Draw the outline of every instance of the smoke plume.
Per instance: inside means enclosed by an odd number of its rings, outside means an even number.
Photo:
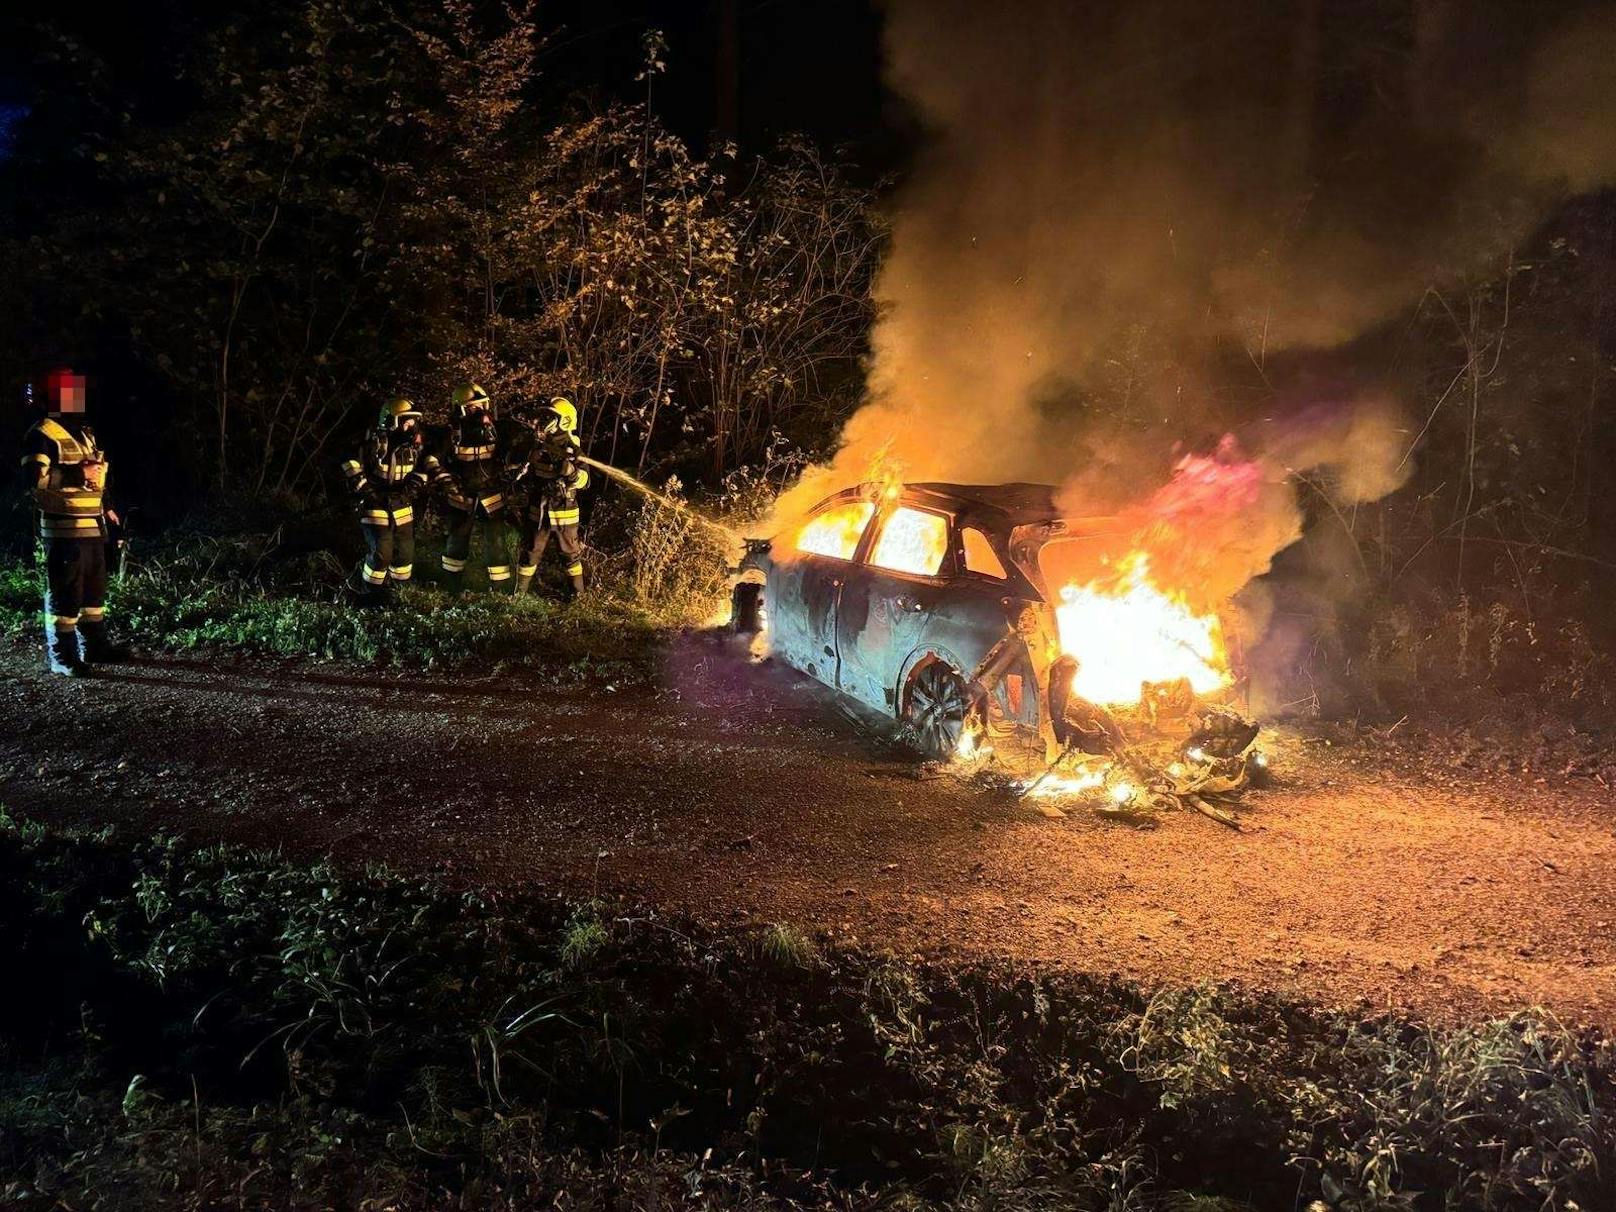
[[[927,135],[896,205],[892,246],[877,286],[881,307],[866,405],[848,421],[838,454],[781,501],[781,519],[882,468],[910,480],[1058,483],[1069,509],[1123,514],[1154,538],[1160,568],[1213,594],[1232,594],[1300,535],[1299,476],[1343,507],[1393,491],[1408,473],[1411,436],[1399,405],[1374,383],[1321,381],[1311,356],[1341,346],[1413,305],[1425,291],[1492,264],[1568,194],[1616,179],[1616,24],[1611,6],[1407,0],[1331,6],[1320,0],[1146,0],[1110,6],[1058,1],[890,0],[886,36],[888,82],[916,113]]]

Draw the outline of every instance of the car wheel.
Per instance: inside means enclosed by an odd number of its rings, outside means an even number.
[[[932,658],[911,674],[905,696],[903,718],[909,729],[913,743],[929,759],[944,759],[957,753],[961,737],[973,717],[975,709],[963,678],[943,661]]]
[[[762,628],[763,585],[755,583],[743,583],[735,586],[732,595],[731,629],[736,635],[755,636]]]

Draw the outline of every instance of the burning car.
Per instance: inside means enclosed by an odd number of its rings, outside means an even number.
[[[901,720],[920,751],[938,759],[990,744],[996,752],[1044,762],[1050,753],[1082,743],[1082,728],[1104,728],[1112,707],[1152,712],[1223,691],[1233,680],[1217,612],[1193,610],[1186,595],[1167,593],[1151,581],[1149,555],[1118,520],[1064,516],[1052,486],[1027,483],[992,485],[866,483],[835,493],[773,539],[750,541],[734,589],[732,625],[745,634],[765,629],[773,655],[867,707]]]

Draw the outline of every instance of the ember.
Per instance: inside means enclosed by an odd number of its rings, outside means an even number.
[[[988,756],[992,753],[991,747],[983,743],[980,727],[967,726],[961,732],[955,756],[962,761],[971,761]]]

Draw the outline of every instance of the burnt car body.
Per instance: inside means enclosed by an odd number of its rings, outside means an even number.
[[[984,732],[997,752],[1041,760],[1060,741],[1066,688],[1054,604],[1038,560],[1044,545],[1058,537],[1103,534],[1107,520],[1062,517],[1049,485],[1019,483],[985,486],[918,482],[898,488],[863,483],[826,499],[780,536],[751,543],[738,569],[733,616],[737,630],[749,631],[765,625],[771,654],[875,711],[904,721],[915,744],[929,756],[944,756],[957,750],[963,732]],[[807,539],[815,526],[836,536],[832,542]],[[917,547],[929,553],[917,562]]]

